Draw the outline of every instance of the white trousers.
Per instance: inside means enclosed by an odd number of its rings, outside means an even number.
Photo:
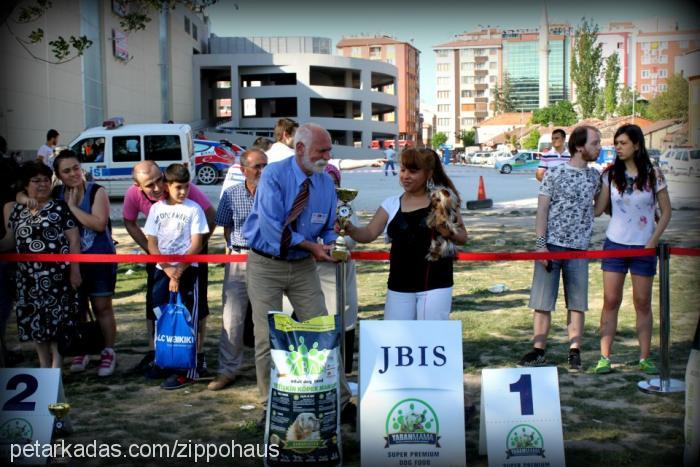
[[[448,287],[421,292],[411,293],[399,292],[388,290],[385,306],[384,317],[385,320],[448,320],[451,309],[452,293],[452,287]]]

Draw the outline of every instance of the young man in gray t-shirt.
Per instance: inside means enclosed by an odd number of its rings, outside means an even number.
[[[596,128],[584,125],[578,127],[572,132],[569,142],[569,150],[572,155],[569,161],[547,171],[540,187],[536,223],[536,242],[537,252],[587,250],[591,236],[594,216],[594,199],[600,189],[600,177],[596,169],[588,167],[588,163],[597,159],[600,149],[601,135]],[[541,366],[546,364],[545,351],[547,339],[551,324],[551,313],[555,307],[559,286],[559,276],[563,276],[568,315],[567,322],[570,345],[568,360],[571,370],[581,370],[580,347],[586,312],[588,308],[588,260],[584,259],[566,260],[537,260],[535,264],[529,306],[534,309],[534,328],[533,349],[520,360],[519,366]]]

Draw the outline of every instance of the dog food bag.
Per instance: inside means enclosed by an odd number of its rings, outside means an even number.
[[[316,464],[314,465],[337,466],[342,465],[342,445],[341,441],[339,373],[340,369],[340,316],[321,316],[299,323],[283,312],[270,312],[268,315],[272,364],[270,394],[268,405],[265,438],[266,445],[277,444],[280,454],[274,458],[265,458],[268,466]]]

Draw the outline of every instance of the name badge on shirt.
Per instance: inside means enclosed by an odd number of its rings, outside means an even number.
[[[311,223],[314,224],[322,224],[326,223],[328,215],[324,213],[320,213],[316,212],[317,213],[312,213],[311,219]]]

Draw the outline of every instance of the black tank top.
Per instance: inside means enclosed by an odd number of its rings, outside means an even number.
[[[388,283],[388,288],[393,291],[400,292],[418,292],[441,288],[451,287],[453,283],[453,258],[442,258],[437,261],[429,261],[425,258],[428,252],[432,238],[433,230],[427,226],[427,217],[431,207],[427,207],[408,212],[403,212],[400,208],[388,226],[387,232],[392,241],[390,253],[390,269]]]

